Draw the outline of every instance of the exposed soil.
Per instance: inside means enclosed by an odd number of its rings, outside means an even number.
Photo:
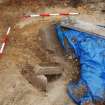
[[[22,2],[21,4],[21,0],[16,2],[12,1],[12,3],[8,2],[3,4],[0,4],[0,36],[2,39],[2,34],[4,34],[8,27],[9,26],[13,27],[12,28],[9,38],[9,42],[5,49],[4,53],[1,57],[0,62],[0,105],[74,105],[74,103],[68,97],[66,92],[66,88],[68,81],[74,81],[78,80],[79,76],[79,63],[76,59],[72,59],[72,55],[67,56],[61,48],[58,42],[55,43],[57,43],[56,50],[57,48],[56,53],[51,52],[42,47],[42,40],[40,40],[41,35],[40,34],[39,30],[44,27],[49,25],[53,25],[53,23],[55,23],[61,20],[63,18],[56,16],[58,17],[38,18],[33,18],[25,19],[21,18],[24,14],[39,13],[46,12],[50,12],[54,13],[54,12],[77,11],[81,13],[80,15],[75,18],[82,19],[95,23],[105,23],[105,15],[104,15],[99,11],[94,11],[88,10],[88,6],[81,6],[77,8],[76,9],[69,6],[65,4],[56,4],[58,3],[47,4],[47,8],[43,2],[41,4],[37,2]],[[43,92],[39,90],[35,87],[33,86],[32,81],[29,82],[22,73],[22,68],[27,64],[28,64],[32,67],[33,67],[38,64],[45,65],[60,64],[64,69],[63,75],[56,79],[49,82],[47,92]],[[52,33],[55,37],[55,33],[52,32]]]

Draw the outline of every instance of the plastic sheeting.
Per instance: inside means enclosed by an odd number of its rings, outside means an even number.
[[[86,101],[92,100],[93,101],[98,101],[105,100],[105,39],[99,36],[92,34],[90,34],[86,32],[82,32],[76,29],[72,28],[70,28],[65,30],[64,31],[60,25],[57,25],[56,28],[57,36],[63,48],[66,50],[70,48],[73,48],[75,53],[75,56],[79,59],[80,63],[80,81],[79,79],[78,83],[69,83],[68,88],[68,93],[71,98],[73,98],[73,99],[77,104],[81,105]],[[72,88],[79,88],[77,87],[81,84],[85,84],[88,89],[88,90],[81,98],[77,99],[74,93],[73,95]]]

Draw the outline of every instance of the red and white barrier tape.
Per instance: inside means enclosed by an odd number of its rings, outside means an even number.
[[[41,17],[54,16],[63,16],[76,15],[80,13],[71,12],[69,13],[46,13],[38,14],[34,14],[25,16],[23,16],[27,18],[32,17],[40,17],[41,15]]]
[[[11,27],[9,27],[3,39],[2,44],[0,50],[0,54],[3,54],[4,49],[7,42],[9,33],[10,33]]]

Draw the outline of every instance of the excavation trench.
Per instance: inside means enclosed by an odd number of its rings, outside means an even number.
[[[78,60],[73,58],[73,54],[72,49],[68,52],[67,53],[62,49],[60,44],[57,38],[55,30],[55,25],[54,25],[50,22],[49,24],[45,24],[43,28],[41,26],[39,29],[38,36],[36,40],[38,46],[37,47],[37,51],[34,50],[35,55],[41,60],[41,62],[35,65],[35,64],[33,65],[28,62],[22,65],[22,68],[21,73],[26,80],[34,87],[42,91],[48,91],[49,85],[50,84],[60,80],[66,81],[66,83],[68,83],[70,81],[77,81],[79,78],[79,64]],[[34,46],[31,50],[36,49],[36,46]],[[67,84],[65,84],[65,88],[66,86]]]

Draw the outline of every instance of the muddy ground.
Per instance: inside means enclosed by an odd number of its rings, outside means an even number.
[[[63,3],[48,5],[46,6],[35,3],[29,2],[31,3],[26,3],[26,2],[21,4],[17,3],[12,3],[9,2],[7,3],[0,4],[0,36],[2,39],[2,36],[5,32],[9,26],[13,27],[9,36],[9,40],[8,45],[7,45],[3,55],[1,56],[0,63],[0,105],[74,105],[74,103],[68,97],[66,92],[66,88],[68,81],[74,81],[78,79],[79,71],[79,64],[77,60],[73,59],[72,60],[72,56],[67,57],[64,52],[60,47],[59,43],[57,43],[57,53],[52,53],[47,51],[42,47],[40,37],[41,36],[39,30],[42,28],[46,26],[53,26],[53,23],[60,21],[62,17],[58,17],[38,18],[32,18],[24,19],[21,17],[25,14],[37,13],[48,12],[52,13],[59,12],[67,12],[71,11],[80,13],[80,15],[75,16],[77,19],[81,19],[85,21],[102,24],[105,23],[105,12],[100,10],[94,9],[92,8],[96,8],[89,5],[83,5],[76,8],[74,8],[67,4]],[[58,63],[59,61],[61,65],[64,69],[63,75],[56,79],[54,79],[48,83],[48,87],[47,92],[42,92],[26,79],[22,73],[22,69],[25,65],[29,65],[33,67],[38,64],[42,64],[47,65]],[[55,37],[56,34],[52,32]]]

